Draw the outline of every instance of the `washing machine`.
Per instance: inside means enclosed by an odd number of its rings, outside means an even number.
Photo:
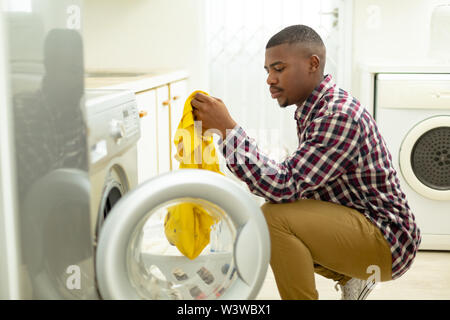
[[[86,100],[85,109],[88,132],[89,164],[89,179],[91,187],[91,200],[90,204],[92,233],[93,240],[96,244],[99,231],[106,217],[111,209],[123,196],[137,185],[137,142],[140,137],[139,117],[134,93],[125,90],[87,89],[85,93]]]
[[[134,93],[122,90],[87,90],[84,111],[86,117],[89,167],[88,171],[72,168],[57,168],[33,183],[23,203],[21,228],[24,262],[16,287],[20,287],[20,296],[31,299],[153,299],[197,300],[210,299],[254,299],[264,281],[270,258],[270,243],[268,229],[261,209],[244,187],[230,178],[205,170],[183,169],[157,176],[137,186],[137,155],[136,144],[140,136],[139,118]],[[192,260],[184,256],[166,237],[164,222],[170,208],[182,203],[188,203],[201,208],[214,218],[215,223],[210,230],[210,240],[199,256]]]
[[[260,208],[244,187],[229,178],[204,170],[179,170],[155,177],[137,187],[137,156],[136,143],[140,137],[139,118],[134,93],[121,90],[93,90],[86,91],[86,116],[87,120],[90,162],[89,178],[91,186],[91,224],[95,250],[96,282],[99,297],[105,299],[190,299],[194,300],[211,299],[250,299],[255,298],[265,278],[269,262],[270,248],[268,229]],[[164,230],[164,221],[169,208],[182,203],[190,203],[207,211],[216,221],[210,233],[210,242],[197,258],[191,260],[183,255],[167,240]]]
[[[421,250],[450,250],[450,74],[440,73],[380,73],[376,75],[375,86],[376,93],[375,102],[375,116],[380,131],[385,139],[394,161],[394,166],[398,173],[402,189],[405,193],[422,235]]]

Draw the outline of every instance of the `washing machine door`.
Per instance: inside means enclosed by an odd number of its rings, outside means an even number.
[[[104,299],[251,299],[255,298],[265,278],[270,256],[270,243],[268,229],[262,211],[244,188],[231,179],[209,171],[184,169],[158,176],[142,184],[124,196],[112,209],[101,231],[96,256],[96,270],[100,293]],[[212,228],[209,243],[197,258],[191,260],[179,252],[177,248],[169,243],[164,232],[164,221],[168,208],[181,203],[188,203],[199,205],[218,221]]]
[[[450,115],[442,115],[429,118],[422,121],[413,127],[407,134],[404,139],[400,148],[399,156],[400,168],[405,179],[408,183],[416,192],[429,199],[446,201],[450,200]]]

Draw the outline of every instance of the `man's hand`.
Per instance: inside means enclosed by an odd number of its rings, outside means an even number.
[[[193,109],[194,119],[197,121],[202,121],[202,125],[203,131],[210,129],[215,129],[219,130],[222,134],[222,138],[225,139],[227,129],[232,129],[236,126],[236,122],[232,119],[224,103],[220,99],[202,94],[203,93],[197,93],[194,98],[191,102]]]

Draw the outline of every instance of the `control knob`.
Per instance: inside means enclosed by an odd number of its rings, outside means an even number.
[[[112,120],[111,123],[111,128],[110,132],[111,136],[116,142],[118,144],[119,144],[121,140],[125,135],[125,129],[124,125],[122,121],[114,120]]]

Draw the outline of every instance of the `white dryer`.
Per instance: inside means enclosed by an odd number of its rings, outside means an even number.
[[[433,74],[407,73],[380,73],[376,76],[375,85],[376,94],[375,105],[375,116],[379,129],[385,140],[392,155],[402,188],[406,195],[410,206],[415,216],[422,235],[421,250],[450,250],[450,74],[438,73]]]

